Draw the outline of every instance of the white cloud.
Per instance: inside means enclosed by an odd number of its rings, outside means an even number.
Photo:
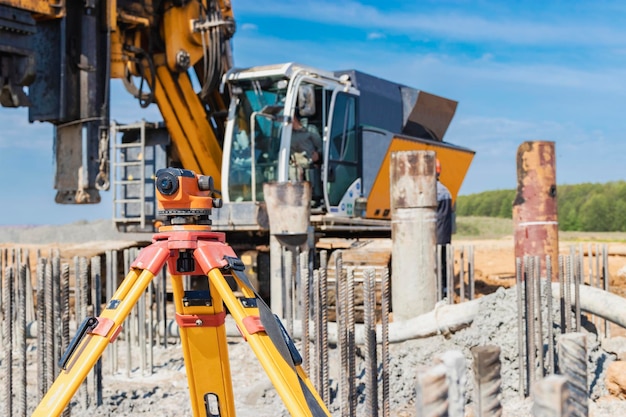
[[[614,97],[626,95],[626,65],[622,67],[605,66],[593,69],[577,68],[566,62],[560,64],[540,64],[532,62],[499,62],[488,52],[477,59],[433,53],[419,55],[390,47],[384,43],[360,42],[337,40],[330,49],[327,44],[310,41],[301,41],[256,35],[251,37],[242,34],[235,41],[235,64],[245,66],[279,62],[296,61],[326,69],[356,68],[375,75],[429,91],[430,86],[440,89],[430,92],[443,95],[443,91],[451,91],[451,97],[469,88],[477,89],[479,85],[487,96],[490,91],[524,89],[534,85],[546,92],[559,90],[571,93],[577,91],[586,96],[604,94]]]
[[[243,0],[238,3],[238,7],[250,14],[269,15],[279,18],[300,19],[319,23],[386,31],[410,36],[427,34],[447,39],[469,42],[494,42],[518,45],[582,45],[594,47],[601,45],[623,46],[626,41],[624,30],[621,26],[610,27],[604,22],[598,24],[585,15],[578,18],[568,18],[566,13],[555,14],[542,21],[535,15],[533,19],[520,19],[520,17],[488,14],[480,15],[478,9],[468,12],[444,12],[408,6],[401,10],[387,11],[355,1],[345,1],[340,3],[327,1],[294,1],[290,2],[275,0],[260,2]]]
[[[241,25],[241,30],[248,31],[256,31],[258,28],[259,27],[255,24],[251,23],[245,23]]]
[[[386,37],[384,33],[376,32],[370,32],[369,34],[368,32],[367,39],[370,40],[374,40],[383,39]]]

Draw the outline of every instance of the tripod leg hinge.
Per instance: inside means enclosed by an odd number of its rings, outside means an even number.
[[[224,312],[211,315],[185,315],[176,313],[176,321],[179,327],[218,327],[224,325],[226,313]]]

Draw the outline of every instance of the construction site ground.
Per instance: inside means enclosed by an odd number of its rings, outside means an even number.
[[[455,236],[452,243],[456,249],[473,246],[477,297],[494,293],[479,322],[455,335],[439,335],[427,339],[415,340],[391,345],[390,397],[391,415],[409,417],[416,415],[414,405],[416,372],[447,349],[464,349],[481,343],[501,345],[503,352],[502,380],[502,402],[504,406],[504,416],[521,417],[530,416],[531,400],[521,398],[517,391],[518,371],[516,363],[506,363],[508,357],[516,357],[515,315],[507,316],[515,299],[514,292],[503,290],[515,286],[515,263],[513,235],[474,237]],[[132,357],[131,372],[104,376],[104,405],[98,408],[83,409],[77,400],[73,401],[73,416],[145,415],[174,416],[191,416],[186,387],[185,370],[180,347],[173,345],[166,349],[159,347],[155,349],[155,374],[145,376],[138,368],[138,358]],[[146,235],[124,235],[116,233],[108,221],[60,226],[48,226],[21,228],[0,226],[0,248],[19,248],[43,252],[58,249],[69,263],[74,256],[93,256],[109,249],[121,249],[133,245],[135,241],[146,241]],[[230,359],[238,416],[255,417],[288,415],[265,373],[246,343],[236,337],[229,342]],[[595,417],[619,415],[626,415],[626,401],[609,394],[604,383],[607,364],[617,359],[617,355],[604,350],[602,338],[589,335],[591,391],[590,415]],[[560,243],[561,253],[568,254],[572,245],[587,248],[589,243],[607,245],[609,252],[610,292],[626,295],[626,277],[620,277],[618,271],[626,265],[626,235],[588,234],[562,234]],[[331,394],[337,396],[339,360],[338,352],[330,349]],[[29,355],[30,393],[36,394],[37,375],[34,352]],[[611,337],[620,343],[620,349],[626,350],[626,343],[621,338],[626,332],[619,327],[611,326]],[[336,397],[330,408],[334,415],[339,415],[339,401]],[[359,415],[363,415],[364,405],[359,403]],[[474,415],[470,403],[466,415]],[[4,375],[0,375],[0,384],[4,385]],[[122,357],[120,367],[126,367]],[[34,406],[29,398],[29,409]],[[366,378],[361,374],[361,383]]]

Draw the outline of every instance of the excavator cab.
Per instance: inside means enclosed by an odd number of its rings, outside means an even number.
[[[351,215],[354,202],[360,195],[360,165],[358,161],[359,143],[357,139],[358,115],[357,109],[358,97],[356,90],[331,74],[294,64],[278,65],[228,73],[232,97],[226,129],[222,172],[229,174],[222,176],[222,195],[226,203],[263,202],[263,183],[277,181],[282,182],[302,179],[294,165],[298,164],[292,145],[294,137],[294,120],[296,116],[304,129],[311,136],[318,136],[322,144],[318,159],[306,167],[304,179],[312,183],[314,203],[321,212]]]

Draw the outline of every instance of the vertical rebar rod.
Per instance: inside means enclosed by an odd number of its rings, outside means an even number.
[[[582,245],[580,245],[579,260],[574,262],[576,271],[574,285],[574,294],[575,316],[575,331],[579,332],[581,328],[581,316],[580,293],[580,289],[581,283],[584,283],[584,271],[583,258]]]
[[[416,416],[421,417],[444,417],[448,415],[448,403],[447,399],[448,389],[448,384],[446,376],[446,369],[443,363],[435,366],[428,368],[421,372],[418,371],[416,391]]]
[[[575,245],[570,245],[570,254],[571,260],[570,265],[571,269],[570,288],[570,293],[573,312],[571,313],[573,322],[571,325],[572,331],[576,332],[576,325],[577,319],[575,314],[576,306],[576,285],[578,277],[578,269],[577,267],[578,263],[576,253]]]
[[[537,328],[537,349],[539,361],[539,378],[543,378],[545,375],[545,367],[543,343],[543,328],[542,305],[541,282],[542,284],[541,273],[541,262],[539,256],[535,256],[534,259],[534,277],[536,291],[535,298],[536,302],[535,304],[536,308]]]
[[[459,262],[460,266],[459,273],[460,271],[460,301],[461,303],[465,301],[465,278],[464,274],[465,266],[465,248],[463,245],[460,249],[460,258]]]
[[[566,378],[560,375],[550,375],[537,384],[533,393],[533,403],[531,411],[533,417],[563,417],[570,416],[570,411],[568,405],[570,401],[569,385]]]
[[[310,341],[309,337],[310,315],[311,297],[310,290],[311,286],[310,285],[309,266],[308,262],[301,262],[302,267],[301,276],[302,281],[301,290],[302,310],[301,314],[302,316],[302,335],[303,365],[304,369],[308,372],[310,372]],[[301,254],[303,260],[308,258],[309,252],[307,251]]]
[[[61,327],[62,339],[62,350],[65,351],[69,345],[70,341],[70,265],[63,262],[62,267],[60,287],[61,299],[61,319],[62,323]]]
[[[330,401],[329,382],[329,376],[328,327],[328,290],[327,267],[327,251],[322,251],[320,255],[320,305],[322,326],[321,333],[321,361],[319,366],[321,366],[322,386],[321,388],[322,396],[323,401]]]
[[[597,242],[594,246],[594,252],[596,267],[596,283],[595,287],[599,289],[602,288],[602,278],[600,274],[600,246]],[[596,328],[600,335],[600,324],[602,320],[597,316],[595,316],[595,320]]]
[[[77,287],[79,289],[78,296],[80,300],[80,313],[81,321],[88,317],[88,305],[89,283],[89,271],[87,263],[87,259],[83,257],[79,257],[79,274],[76,279]],[[90,400],[88,389],[88,378],[86,378],[79,388],[78,397],[80,403],[83,409],[87,409],[90,404]],[[93,374],[93,370],[90,373],[91,376]]]
[[[5,369],[4,373],[5,375],[4,394],[5,416],[13,416],[13,397],[12,395],[14,382],[12,366],[13,364],[13,309],[14,301],[13,299],[14,293],[13,289],[14,279],[13,267],[6,266],[4,278],[3,292],[4,300],[3,300],[5,316],[5,333],[3,341],[4,353],[2,364]]]
[[[148,352],[148,372],[151,376],[154,372],[154,357],[155,335],[154,329],[155,327],[155,316],[154,289],[154,281],[152,281],[148,287]]]
[[[526,256],[525,258],[526,263],[525,270],[526,283],[525,287],[526,303],[527,339],[526,343],[527,347],[527,355],[529,375],[528,392],[531,392],[536,379],[536,360],[535,337],[535,316],[534,283],[534,258],[530,256]]]
[[[167,349],[168,343],[167,320],[167,265],[164,265],[161,271],[161,294],[162,304],[161,306],[162,310],[163,332],[164,336],[163,341],[163,347]]]
[[[378,417],[378,384],[377,380],[378,374],[376,326],[376,312],[377,308],[376,301],[376,273],[374,268],[366,268],[363,272],[364,318],[365,344],[365,359],[366,363],[365,368],[366,376],[365,381],[365,415],[374,417]]]
[[[469,278],[469,290],[470,292],[469,299],[472,300],[475,298],[475,287],[474,264],[474,248],[472,244],[469,248],[468,270]]]
[[[27,278],[26,281],[26,323],[31,323],[35,320],[34,299],[33,283],[31,273],[30,251],[26,248],[24,251],[24,262],[27,268],[26,269]]]
[[[322,388],[321,376],[322,358],[322,335],[321,330],[323,325],[322,320],[320,293],[320,270],[313,270],[313,281],[312,285],[313,295],[313,321],[314,345],[315,360],[311,362],[311,368],[313,379],[315,382],[315,386],[321,396]]]
[[[501,377],[501,363],[500,359],[501,347],[493,345],[486,346],[478,346],[470,348],[474,361],[473,363],[474,375],[475,400],[477,405],[477,417],[498,417],[502,415],[502,407],[500,399],[502,382]]]
[[[454,277],[454,270],[452,266],[453,259],[454,255],[454,247],[450,244],[445,245],[446,255],[446,264],[445,266],[446,270],[447,288],[447,292],[448,304],[454,304],[454,298],[453,300],[455,282]]]
[[[59,331],[61,338],[61,345],[62,343],[61,351],[65,352],[70,342],[70,265],[64,262],[61,266],[61,273],[59,285],[60,301],[59,307],[61,318],[61,325]],[[62,417],[70,417],[71,413],[71,408],[69,405],[63,412]]]
[[[154,308],[156,317],[155,332],[156,346],[161,345],[162,343],[160,329],[161,324],[163,321],[161,305],[163,301],[161,288],[162,276],[162,271],[159,271],[155,278],[152,282],[153,286],[154,298]],[[164,339],[166,337],[165,332],[162,335]]]
[[[285,247],[281,247],[281,252],[283,276],[282,285],[282,300],[283,298],[282,307],[283,305],[282,316],[284,318],[286,330],[289,334],[293,334],[293,322],[294,318],[293,313],[293,285],[295,280],[294,273],[296,266],[295,257],[290,250]]]
[[[292,263],[294,272],[293,274],[293,278],[291,282],[291,291],[292,299],[291,303],[292,309],[291,318],[292,316],[292,321],[299,318],[300,313],[301,315],[302,301],[299,290],[301,288],[301,284],[302,276],[301,278],[302,268],[302,252],[299,246],[292,249]]]
[[[524,343],[525,341],[525,317],[524,288],[525,283],[522,278],[523,269],[522,268],[522,259],[518,257],[516,259],[516,275],[517,309],[518,313],[517,317],[518,321],[518,360],[519,384],[518,388],[520,395],[524,398],[526,395],[526,383],[528,370],[525,353],[526,351]]]
[[[564,277],[565,285],[565,308],[566,332],[570,332],[572,329],[572,295],[571,291],[572,277],[572,257],[568,255],[565,255],[565,279]]]
[[[579,259],[578,257],[579,265],[579,284],[584,285],[585,281],[584,266],[584,258],[585,254],[584,251],[584,247],[582,243],[579,243],[578,247]]]
[[[349,373],[349,362],[347,318],[347,311],[344,309],[347,298],[346,293],[346,280],[344,276],[342,256],[342,252],[338,251],[336,255],[335,262],[335,316],[338,332],[338,341],[340,353],[340,379],[342,383],[340,386],[340,392],[341,404],[340,408],[342,417],[350,417],[349,410],[350,410]]]
[[[64,353],[62,349],[61,317],[61,311],[60,307],[61,303],[60,285],[61,277],[61,258],[59,250],[55,249],[53,253],[52,262],[52,279],[53,283],[52,286],[54,307],[51,311],[53,314],[54,328],[53,335],[54,341],[54,373],[55,377],[59,374],[61,370],[58,364],[58,361]]]
[[[3,329],[4,323],[5,325],[3,304],[4,300],[3,294],[4,278],[4,264],[3,260],[6,249],[0,249],[0,320],[0,336],[2,336]]]
[[[436,245],[436,290],[437,294],[436,296],[436,300],[439,301],[445,297],[443,293],[443,289],[442,276],[443,278],[442,270],[445,266],[442,263],[442,251],[445,248],[441,245]]]
[[[594,288],[593,268],[593,258],[591,255],[591,243],[587,243],[587,260],[589,267],[588,271],[589,277],[589,285]]]
[[[109,250],[105,252],[105,266],[106,264],[105,271],[105,297],[107,301],[111,299],[113,294],[114,288],[112,272],[113,274],[113,251]]]
[[[54,354],[54,340],[53,293],[53,279],[52,264],[50,260],[45,266],[45,309],[46,313],[45,320],[45,327],[41,330],[45,330],[46,348],[46,390],[53,385],[55,377],[55,368],[54,364],[56,361]]]
[[[384,268],[381,280],[381,348],[382,375],[381,378],[383,389],[382,388],[383,417],[390,417],[390,384],[389,371],[390,363],[389,340],[389,317],[391,310],[390,272],[388,268]]]
[[[113,291],[113,251],[105,251],[105,262],[106,266],[105,269],[106,273],[105,280],[106,278],[105,291],[105,297],[107,301],[112,299]],[[110,357],[107,358],[109,373],[113,375],[115,372],[115,361],[113,357],[115,348],[113,344],[109,344],[106,349],[110,353]]]
[[[354,268],[349,268],[347,272],[345,286],[347,326],[347,332],[346,336],[347,344],[348,388],[349,408],[348,413],[351,417],[355,417],[356,413],[356,400],[357,400],[355,383],[356,365],[355,311],[355,299],[354,295],[355,289],[355,273]]]
[[[467,366],[465,357],[463,352],[459,350],[449,350],[440,355],[439,358],[446,368],[446,377],[448,384],[448,417],[465,417],[466,392],[467,374],[466,370]]]
[[[545,290],[547,309],[547,326],[548,348],[548,372],[552,375],[555,371],[554,344],[554,338],[553,325],[554,321],[553,314],[553,300],[551,284],[553,279],[552,264],[552,258],[548,255],[546,255],[546,280],[545,282],[546,286]]]
[[[600,259],[600,248],[598,243],[597,242],[594,246],[595,250],[595,283],[594,287],[600,289],[602,286],[601,280]]]
[[[584,417],[588,416],[588,387],[587,380],[588,376],[587,363],[587,358],[586,335],[582,333],[569,333],[560,337],[558,342],[559,362],[560,373],[568,379],[573,401],[571,402],[572,410],[571,416],[578,417]]]
[[[330,400],[330,394],[328,390],[328,285],[327,274],[328,252],[324,250],[320,252],[320,267],[317,271],[317,277],[316,292],[318,299],[317,305],[318,335],[318,340],[316,343],[317,354],[318,390],[322,398],[325,402]]]
[[[100,256],[93,256],[91,259],[91,279],[93,290],[93,297],[92,301],[93,309],[93,316],[98,317],[101,312],[102,284],[101,275],[101,260]],[[103,402],[102,383],[102,358],[99,358],[95,364],[93,371],[93,386],[96,406],[101,406]]]
[[[46,258],[37,258],[37,324],[38,328],[37,335],[37,368],[39,376],[37,380],[38,390],[38,402],[47,393],[46,365],[46,353],[45,322],[46,318],[45,301],[45,272]]]
[[[564,262],[563,255],[558,255],[558,268],[559,290],[559,296],[560,322],[560,326],[561,334],[566,333],[565,305],[565,285]]]
[[[610,278],[608,260],[608,249],[605,243],[602,248],[602,265],[603,287],[604,291],[609,292]],[[608,320],[604,320],[604,328],[605,338],[610,338],[610,328]]]
[[[17,355],[16,366],[17,364],[16,373],[17,388],[14,384],[13,388],[17,393],[17,413],[12,415],[19,417],[26,417],[27,413],[27,364],[26,357],[27,351],[26,328],[26,303],[27,297],[26,293],[27,287],[26,282],[28,278],[27,264],[20,263],[19,273],[16,287],[17,291],[16,295],[17,307],[16,328]]]

